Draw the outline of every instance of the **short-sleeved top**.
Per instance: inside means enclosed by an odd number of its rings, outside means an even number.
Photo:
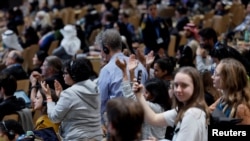
[[[198,108],[193,107],[193,108],[188,109],[184,114],[182,121],[177,123],[172,141],[182,141],[186,140],[191,141],[207,141],[208,139],[208,128],[206,122],[206,115],[204,111]],[[168,126],[174,126],[174,123],[177,115],[177,111],[174,109],[164,112],[164,117]]]

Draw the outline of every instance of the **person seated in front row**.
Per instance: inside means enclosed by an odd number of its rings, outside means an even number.
[[[16,141],[18,138],[19,137],[25,133],[24,129],[22,127],[17,121],[13,120],[7,120],[0,122],[0,140],[3,141]]]
[[[141,139],[141,132],[142,126],[144,119],[144,112],[142,107],[139,102],[134,101],[131,99],[126,98],[122,97],[118,97],[108,101],[107,106],[107,115],[108,125],[107,125],[109,132],[108,130],[109,137],[108,135],[107,140],[111,140],[128,141],[137,141]]]

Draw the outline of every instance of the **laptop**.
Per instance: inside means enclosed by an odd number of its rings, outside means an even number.
[[[17,90],[14,94],[14,96],[16,96],[18,98],[23,98],[25,102],[27,108],[28,106],[28,109],[31,105],[31,101],[29,97],[27,95],[25,91],[21,90]]]

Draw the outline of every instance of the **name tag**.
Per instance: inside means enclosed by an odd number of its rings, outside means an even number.
[[[162,38],[158,38],[157,40],[157,44],[159,44],[163,43],[163,39]]]

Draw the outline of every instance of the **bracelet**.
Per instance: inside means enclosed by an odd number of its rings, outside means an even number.
[[[37,88],[36,84],[35,86],[32,86],[31,89],[36,88]]]

